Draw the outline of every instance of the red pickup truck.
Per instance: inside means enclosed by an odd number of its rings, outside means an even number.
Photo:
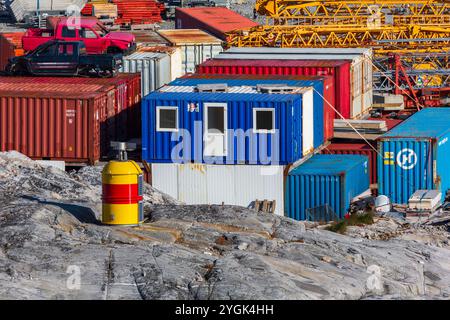
[[[112,54],[132,52],[136,49],[135,35],[123,32],[109,32],[96,18],[86,17],[80,17],[77,22],[74,18],[62,17],[50,19],[48,24],[53,28],[47,29],[39,29],[33,28],[28,30],[22,39],[23,49],[27,52],[32,51],[42,44],[51,40],[84,41],[86,48],[88,54],[100,54],[107,53]]]

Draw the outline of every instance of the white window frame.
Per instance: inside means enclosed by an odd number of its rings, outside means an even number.
[[[156,109],[156,131],[159,132],[178,132],[179,130],[179,116],[178,107],[170,106],[157,106]],[[161,128],[160,125],[160,110],[175,110],[176,112],[176,128]]]
[[[254,133],[265,134],[272,134],[276,132],[275,121],[275,108],[253,108],[253,129]],[[271,111],[272,113],[272,130],[258,129],[257,128],[257,112],[260,111]]]
[[[228,152],[228,107],[227,103],[223,103],[205,102],[203,106],[204,108],[204,141],[206,136],[210,135],[223,136],[224,138],[224,150],[223,154],[219,155],[211,155],[206,153],[207,150],[204,150],[204,155],[208,157],[216,157],[227,156]],[[224,114],[224,130],[223,134],[215,133],[209,133],[208,124],[208,108],[223,108]],[[205,140],[204,143],[204,149],[205,147]]]

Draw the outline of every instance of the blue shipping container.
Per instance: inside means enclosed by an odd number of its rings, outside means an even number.
[[[173,81],[168,85],[173,86],[196,86],[200,84],[211,84],[224,83],[230,86],[252,86],[272,84],[285,84],[289,86],[300,87],[314,87],[314,99],[315,103],[314,114],[314,123],[319,123],[320,119],[324,119],[324,108],[329,106],[324,106],[323,98],[324,94],[324,79],[311,80],[269,79],[218,79],[180,78]],[[314,148],[317,148],[323,144],[326,140],[324,130],[319,126],[315,126],[314,131],[315,139],[314,144]],[[222,76],[226,78],[226,75]]]
[[[393,203],[406,204],[413,193],[418,190],[423,189],[429,190],[433,189],[440,190],[443,194],[443,199],[450,186],[450,108],[428,108],[418,112],[379,139],[378,173],[379,193],[388,196]]]
[[[314,104],[312,88],[305,88],[302,93],[290,94],[236,93],[199,93],[153,92],[144,98],[142,104],[142,159],[152,163],[183,163],[236,164],[281,165],[295,162],[314,150],[314,126],[323,127],[323,120],[315,123],[313,117]]]
[[[348,210],[352,199],[369,189],[368,157],[359,155],[315,155],[304,163],[291,171],[288,175],[286,185],[285,210],[287,216],[297,220],[307,220],[307,209],[319,208],[326,205],[330,206],[337,215],[342,219]]]

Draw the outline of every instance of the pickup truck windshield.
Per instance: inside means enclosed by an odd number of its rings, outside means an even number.
[[[93,27],[93,31],[94,29],[100,37],[104,37],[108,32],[108,30],[103,26],[99,24],[97,24]]]

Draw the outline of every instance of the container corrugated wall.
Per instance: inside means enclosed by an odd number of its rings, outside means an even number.
[[[180,78],[170,83],[171,86],[195,86],[200,84],[221,83],[225,83],[230,86],[256,86],[262,84],[282,84],[299,87],[314,87],[314,102],[315,104],[314,115],[315,122],[322,118],[324,123],[324,131],[321,126],[315,126],[315,138],[314,147],[316,148],[332,138],[334,133],[334,125],[335,111],[327,104],[330,103],[334,108],[334,82],[331,76],[305,79],[269,79],[265,78],[261,79],[251,79],[240,76],[227,79],[225,75],[220,78],[210,78],[206,77],[200,78],[201,74],[190,77]]]
[[[123,58],[123,65],[120,71],[127,73],[141,73],[141,89],[143,96],[144,96],[166,84],[167,84],[172,80],[171,59],[169,54],[148,52],[136,52]]]
[[[191,73],[195,73],[197,65],[202,63],[209,59],[214,58],[218,54],[223,51],[222,45],[212,44],[188,44],[180,46],[182,57],[182,74]]]
[[[373,68],[372,64],[373,56],[373,50],[369,48],[267,48],[263,47],[253,48],[243,47],[245,48],[232,48],[217,56],[216,59],[238,59],[251,61],[256,60],[278,59],[283,60],[327,60],[332,61],[347,60],[351,60],[351,78],[350,84],[352,100],[352,106],[350,114],[350,118],[356,118],[366,113],[373,103]]]
[[[141,106],[141,82],[139,74],[120,74],[116,77],[112,78],[90,78],[66,77],[0,77],[0,86],[5,86],[10,83],[13,90],[18,90],[21,86],[23,92],[41,92],[45,95],[45,92],[62,90],[62,92],[72,93],[79,91],[77,85],[82,90],[96,90],[101,86],[104,91],[114,90],[114,110],[110,111],[116,115],[114,118],[116,127],[120,130],[122,136],[126,136],[129,138],[136,138],[141,136],[140,116]]]
[[[182,79],[204,79],[201,81],[215,80],[226,79],[230,79],[234,81],[245,80],[256,80],[265,82],[269,82],[273,80],[294,81],[323,81],[324,85],[323,98],[315,91],[315,99],[318,95],[320,100],[324,100],[324,116],[325,140],[328,140],[332,138],[334,134],[334,123],[336,103],[335,102],[335,91],[334,76],[291,76],[267,75],[262,78],[256,75],[231,75],[209,74],[196,74],[185,75]],[[179,79],[180,83],[176,80],[180,85],[182,84],[181,79]]]
[[[170,92],[164,93],[154,92],[144,98],[142,109],[142,159],[151,162],[196,162],[236,164],[288,164],[298,160],[308,153],[312,152],[314,145],[314,126],[319,126],[323,128],[323,120],[315,124],[313,114],[314,106],[312,88],[303,95],[299,94],[243,94],[221,93],[180,93]],[[203,137],[205,103],[218,103],[226,107],[226,156],[212,158],[203,155],[205,147]],[[180,144],[181,136],[173,135],[173,132],[158,132],[156,128],[156,108],[163,106],[175,107],[178,111],[178,134],[184,133],[191,135],[183,140],[186,144]],[[279,135],[264,133],[254,133],[253,128],[253,113],[256,108],[272,108],[275,115],[275,129],[279,129]],[[240,130],[241,135],[233,135],[231,130]],[[174,148],[183,146],[183,152]],[[247,139],[243,139],[246,132],[248,134]],[[179,159],[174,159],[173,151]],[[196,108],[190,110],[191,105]]]
[[[378,175],[379,193],[388,196],[393,203],[403,204],[407,203],[411,195],[416,191],[422,189],[436,189],[442,192],[442,200],[450,186],[450,108],[428,108],[418,112],[383,136],[379,140],[379,151],[381,155],[378,159]]]
[[[253,204],[255,200],[263,200],[276,201],[275,213],[279,215],[284,215],[284,166],[259,166],[237,165],[214,165],[192,164],[151,164],[153,187],[187,204],[214,204],[237,205],[247,207]]]
[[[10,92],[1,92],[0,97],[0,151],[7,151],[16,150],[34,159],[55,160],[61,160],[80,163],[84,162],[92,164],[100,159],[101,153],[101,144],[102,118],[106,120],[105,107],[108,103],[108,96],[103,92],[91,97],[84,97],[81,93],[78,98],[73,96],[59,97],[55,94],[45,96],[41,94],[35,95],[27,95]]]
[[[302,60],[253,60],[249,61],[245,60],[224,60],[212,59],[198,66],[198,73],[205,74],[240,75],[244,74],[253,75],[261,75],[304,76],[333,76],[335,83],[335,102],[336,108],[343,117],[348,119],[352,117],[352,112],[353,104],[351,92],[351,61],[346,61]],[[341,118],[337,114],[336,118]]]
[[[352,199],[369,189],[368,158],[364,156],[356,155],[316,155],[298,167],[289,172],[286,183],[285,210],[288,217],[298,220],[307,220],[307,209],[318,208],[327,205],[332,208],[339,218],[343,218],[345,214],[348,210]]]
[[[333,142],[321,151],[322,154],[326,154],[359,155],[363,155],[368,157],[369,161],[370,183],[375,185],[377,182],[377,146],[375,145],[370,146],[369,144],[359,143],[338,143]]]

